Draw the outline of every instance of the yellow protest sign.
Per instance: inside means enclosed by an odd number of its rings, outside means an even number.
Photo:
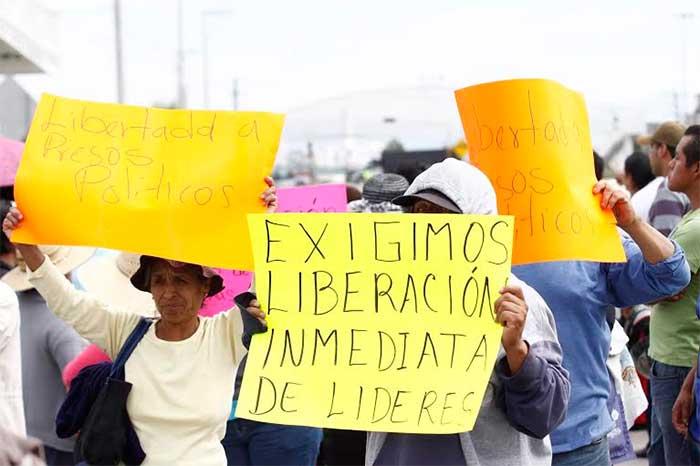
[[[245,215],[265,211],[259,196],[265,188],[264,177],[271,172],[283,125],[283,115],[253,112],[171,110],[80,101],[44,94],[37,107],[16,180],[16,198],[25,215],[25,220],[12,239],[25,243],[99,246],[231,269],[252,270],[252,254]]]
[[[249,216],[255,261],[257,297],[268,314],[269,331],[254,335],[235,416],[274,423],[388,432],[453,433],[472,430],[500,346],[501,326],[495,322],[494,303],[510,272],[513,217],[495,216],[395,214],[278,214]]]
[[[495,82],[465,88],[455,92],[463,127],[469,144],[470,160],[488,176],[496,190],[499,213],[516,216],[513,264],[560,260],[586,260],[606,262],[624,262],[625,257],[612,212],[601,210],[599,199],[591,193],[596,181],[586,106],[583,96],[553,81],[533,79]]]

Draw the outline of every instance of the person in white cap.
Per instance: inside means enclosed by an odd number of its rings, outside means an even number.
[[[512,274],[494,306],[498,320],[504,327],[499,355],[473,431],[451,435],[400,434],[369,432],[365,465],[373,466],[428,464],[481,466],[492,465],[548,465],[551,461],[551,449],[548,435],[565,417],[570,388],[569,374],[562,364],[562,356],[553,317],[546,303],[535,290]],[[497,215],[495,192],[488,178],[473,165],[454,159],[447,159],[430,167],[415,179],[404,195],[392,200],[412,213],[436,213]]]

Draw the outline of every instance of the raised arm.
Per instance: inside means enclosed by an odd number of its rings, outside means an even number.
[[[504,302],[514,302],[509,298],[501,299],[508,294],[517,294],[523,306],[512,306],[498,311],[499,319],[505,325],[503,343],[506,355],[497,362],[495,371],[502,384],[502,398],[507,419],[514,428],[528,435],[538,438],[543,438],[554,430],[565,418],[570,392],[569,374],[562,365],[562,353],[557,337],[552,314],[545,302],[534,289],[516,280],[513,279],[496,305],[502,308]],[[506,311],[514,315],[501,317]],[[517,321],[521,321],[522,326],[518,329]],[[514,311],[515,307],[520,307],[520,311]],[[509,317],[511,322],[503,322]],[[526,349],[517,349],[524,345]]]
[[[53,313],[74,328],[79,335],[101,347],[113,358],[119,350],[123,342],[139,320],[139,315],[112,310],[108,305],[90,294],[76,290],[72,285],[40,250],[37,246],[14,243],[22,255],[31,273],[29,279],[46,301],[49,308]],[[22,221],[23,217],[20,211],[13,207],[3,221],[3,230],[10,240],[12,233]]]
[[[630,201],[629,193],[617,184],[607,181],[600,181],[593,187],[593,192],[600,195],[600,204],[603,209],[610,209],[615,216],[618,226],[630,236],[639,247],[646,262],[656,264],[672,256],[675,249],[675,244],[637,216]]]
[[[34,271],[38,269],[43,263],[45,259],[44,255],[36,245],[23,244],[19,243],[13,243],[17,248],[21,254],[29,270]],[[12,234],[22,221],[24,217],[18,208],[12,207],[3,220],[2,227],[3,231],[8,238],[8,239],[12,240]]]
[[[683,251],[675,242],[670,240],[643,221],[636,215],[629,201],[629,195],[619,186],[603,181],[596,184],[593,192],[601,195],[601,208],[611,209],[617,221],[618,226],[626,233],[622,238],[627,261],[624,263],[602,264],[607,273],[607,287],[610,294],[609,302],[619,307],[623,307],[650,302],[678,294],[687,286],[690,280],[690,270]]]

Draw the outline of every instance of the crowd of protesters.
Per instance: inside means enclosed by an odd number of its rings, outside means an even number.
[[[230,303],[231,309],[208,318],[198,314],[205,300],[223,290],[223,277],[207,266],[127,253],[108,255],[89,248],[28,245],[12,241],[13,232],[30,213],[6,199],[0,200],[0,375],[0,464],[86,464],[91,444],[80,433],[93,421],[84,393],[96,393],[113,377],[132,384],[125,404],[128,417],[126,438],[118,459],[125,464],[344,465],[608,465],[620,458],[617,435],[633,426],[641,413],[649,430],[649,445],[638,453],[654,465],[700,465],[700,409],[695,402],[700,331],[700,283],[700,127],[667,122],[637,142],[648,149],[628,156],[618,182],[604,177],[604,162],[595,154],[597,182],[590,187],[602,206],[614,214],[627,262],[556,261],[516,266],[495,303],[496,318],[504,327],[500,351],[473,431],[452,435],[363,432],[272,424],[236,418],[236,407],[252,335],[266,331],[266,317],[253,288]],[[386,172],[365,181],[360,198],[348,203],[349,213],[405,212],[414,214],[497,215],[496,194],[488,177],[467,161],[450,158],[433,165],[412,180]],[[259,200],[270,213],[277,209],[276,183],[269,177]],[[629,435],[621,443],[630,449]]]

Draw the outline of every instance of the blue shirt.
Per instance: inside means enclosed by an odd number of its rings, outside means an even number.
[[[574,261],[550,262],[517,266],[513,268],[514,274],[537,290],[546,301],[554,315],[560,343],[563,350],[563,365],[570,373],[571,391],[566,420],[550,435],[554,453],[568,452],[590,444],[606,435],[614,427],[607,408],[609,384],[606,362],[610,343],[610,331],[605,319],[608,306],[625,307],[648,302],[679,293],[690,281],[690,271],[681,248],[676,243],[673,255],[665,260],[653,265],[646,262],[638,246],[626,235],[621,236],[627,259],[627,263],[605,263]]]

